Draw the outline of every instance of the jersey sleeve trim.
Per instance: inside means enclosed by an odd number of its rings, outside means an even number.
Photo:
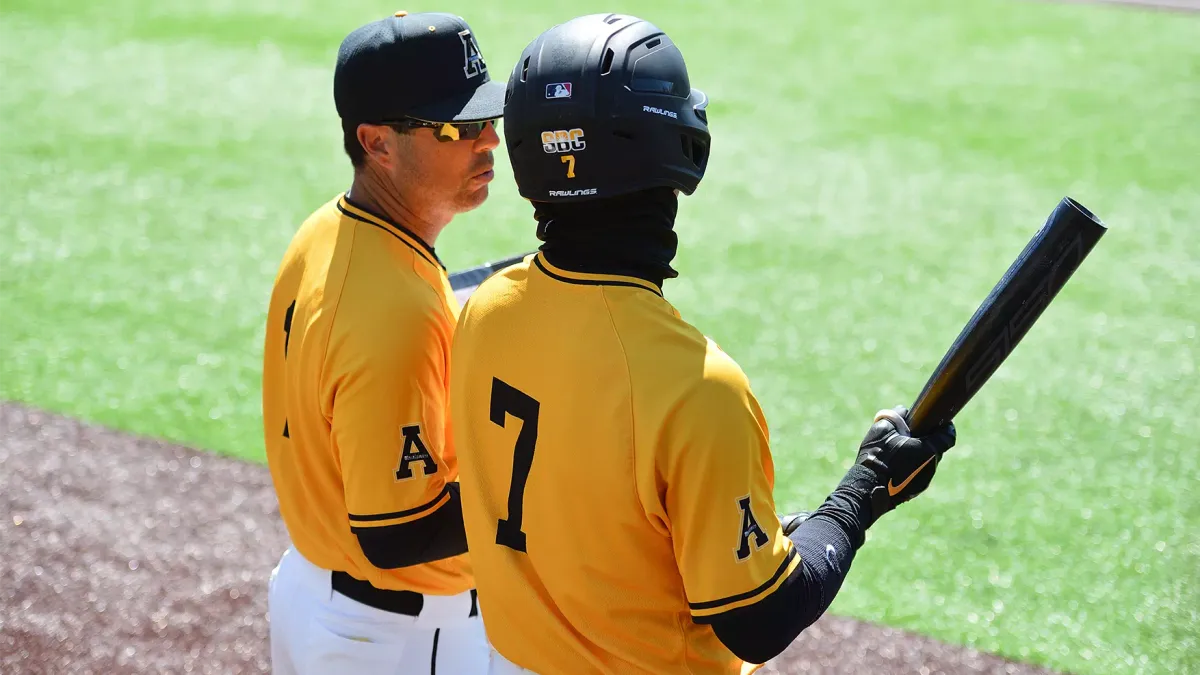
[[[348,514],[352,532],[365,528],[384,527],[414,521],[426,516],[435,511],[446,503],[450,498],[450,487],[448,483],[432,500],[420,506],[406,510],[388,513],[362,515],[356,514]]]
[[[796,549],[792,546],[789,551],[771,578],[758,587],[750,591],[717,600],[702,602],[688,602],[693,617],[701,617],[710,616],[753,604],[772,593],[778,586],[782,584],[801,561]]]

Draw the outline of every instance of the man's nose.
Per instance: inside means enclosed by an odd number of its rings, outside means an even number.
[[[500,141],[499,135],[494,122],[488,122],[478,138],[476,139],[473,150],[480,153],[489,152],[494,149],[499,145]]]

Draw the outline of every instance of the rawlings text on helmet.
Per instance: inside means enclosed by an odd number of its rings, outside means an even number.
[[[549,190],[549,197],[565,197],[588,196],[592,196],[597,194],[597,188],[591,188],[587,189],[565,190]]]
[[[643,106],[643,112],[651,113],[668,117],[674,119],[678,119],[678,113],[672,111],[650,106]]]

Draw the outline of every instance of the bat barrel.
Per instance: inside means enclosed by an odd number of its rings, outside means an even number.
[[[1002,363],[1032,326],[1106,231],[1106,226],[1084,206],[1067,196],[1056,207],[1038,233],[1034,236],[980,306],[952,345],[910,409],[910,425],[915,436],[924,435],[953,419]]]
[[[457,271],[449,275],[449,279],[452,289],[456,291],[474,287],[478,285],[492,274],[500,270],[520,262],[531,253],[526,253],[519,255],[511,256],[503,259],[482,264],[468,269]]]

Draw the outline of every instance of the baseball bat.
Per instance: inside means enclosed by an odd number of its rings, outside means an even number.
[[[493,273],[523,260],[529,253],[509,257],[451,273],[449,279],[453,290],[460,290],[472,286],[476,286]]]
[[[460,304],[465,304],[467,300],[480,283],[496,272],[521,261],[531,253],[525,253],[454,272],[449,275],[449,281]]]
[[[925,435],[949,421],[966,405],[1004,361],[1045,310],[1107,230],[1106,226],[1087,209],[1070,197],[1064,197],[979,307],[945,354],[911,407],[908,422],[913,436]]]

